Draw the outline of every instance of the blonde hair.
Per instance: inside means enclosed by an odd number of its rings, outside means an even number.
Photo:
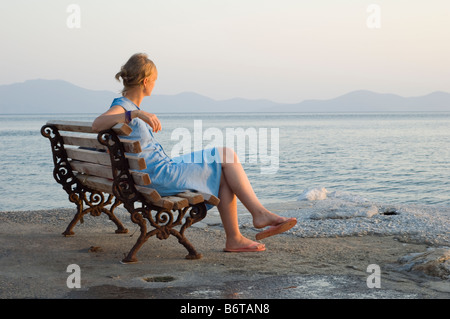
[[[122,66],[120,71],[114,76],[119,82],[121,77],[123,82],[124,87],[121,94],[125,95],[128,90],[135,87],[141,85],[145,78],[149,77],[156,68],[155,64],[148,58],[147,54],[141,53],[136,53]]]

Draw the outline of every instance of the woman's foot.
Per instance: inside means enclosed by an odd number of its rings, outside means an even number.
[[[279,224],[272,226],[271,226],[255,235],[257,240],[261,240],[268,237],[283,233],[289,230],[294,227],[297,223],[297,222],[296,218],[290,218]]]
[[[253,223],[255,228],[263,228],[267,227],[266,229],[256,234],[256,239],[261,240],[267,237],[273,236],[287,231],[294,227],[297,223],[296,218],[288,218],[279,216],[268,211],[262,213],[257,215],[253,219]]]
[[[255,228],[260,229],[269,226],[275,226],[280,224],[288,220],[288,218],[279,216],[269,211],[267,211],[253,217],[253,224]]]
[[[265,250],[265,246],[264,244],[253,241],[243,236],[240,237],[235,239],[231,238],[227,238],[226,245],[224,251],[229,252],[252,252],[263,251]]]

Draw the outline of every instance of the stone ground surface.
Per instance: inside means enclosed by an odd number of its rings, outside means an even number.
[[[198,225],[187,230],[185,234],[204,258],[197,260],[185,260],[186,250],[173,237],[162,241],[152,237],[138,253],[139,263],[123,265],[120,261],[136,241],[139,231],[123,214],[120,218],[129,230],[129,234],[114,234],[115,227],[105,216],[95,217],[87,216],[84,223],[75,227],[75,237],[63,237],[61,233],[72,218],[74,209],[49,211],[0,213],[0,299],[61,299],[110,298],[191,299],[373,299],[429,299],[450,297],[449,264],[449,247],[418,240],[413,236],[369,233],[347,236],[309,237],[301,232],[301,220],[292,232],[265,239],[266,251],[257,253],[223,253],[225,235],[217,215],[212,212]],[[80,266],[81,288],[69,288],[66,281],[72,273],[66,270],[71,263]],[[368,271],[368,266],[374,264],[380,267],[380,288],[368,288],[368,281],[375,283],[372,271]],[[249,226],[244,215],[241,230],[247,236],[253,239],[257,231]],[[315,218],[318,228],[322,220]]]

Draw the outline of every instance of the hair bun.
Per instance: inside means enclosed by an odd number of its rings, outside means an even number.
[[[138,53],[132,56],[127,62],[126,64],[121,67],[120,71],[116,74],[115,78],[120,82],[120,78],[122,78],[124,87],[121,94],[123,94],[128,90],[134,87],[137,87],[141,85],[146,77],[150,76],[156,68],[154,64],[148,57],[146,54]]]

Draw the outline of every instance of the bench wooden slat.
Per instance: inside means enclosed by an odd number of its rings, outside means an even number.
[[[66,151],[69,158],[81,161],[89,162],[98,164],[103,165],[111,165],[110,157],[108,153],[90,150],[75,148],[66,148]],[[142,170],[146,168],[146,164],[144,158],[127,154],[126,157],[129,163],[130,169],[137,170]]]
[[[51,125],[55,126],[58,130],[63,131],[79,132],[86,133],[97,133],[92,130],[92,122],[72,121],[51,120],[47,122],[47,125]],[[123,123],[119,123],[112,127],[113,131],[118,135],[129,136],[132,130],[127,124]]]
[[[215,196],[211,194],[207,194],[205,193],[199,192],[203,197],[205,202],[207,202],[207,203],[215,206],[219,205],[220,201],[220,199]]]
[[[188,199],[189,203],[189,204],[194,205],[200,203],[204,201],[202,194],[193,192],[191,191],[187,191],[177,194],[177,196],[182,197]]]
[[[199,203],[204,201],[208,203],[209,204],[216,206],[220,203],[220,199],[213,195],[196,191],[188,191],[181,193],[177,194],[177,196],[186,198],[190,201],[189,202],[191,205]]]
[[[103,145],[98,142],[97,137],[91,136],[85,135],[87,136],[71,136],[62,134],[61,135],[65,144],[70,145],[99,149],[103,150],[107,150],[107,147]],[[119,139],[123,145],[126,152],[133,153],[139,153],[142,151],[139,140],[135,140]]]
[[[175,196],[165,196],[160,199],[161,200],[155,201],[153,203],[154,205],[163,208],[170,210],[180,209],[189,206],[189,203],[187,199]]]
[[[110,180],[103,178],[87,175],[74,173],[74,174],[79,181],[84,185],[94,190],[103,192],[111,194],[113,194],[112,190],[113,182]]]
[[[97,164],[72,160],[70,164],[73,170],[85,174],[90,175],[112,179],[113,175],[111,166]],[[143,186],[151,184],[150,178],[148,174],[143,172],[134,171],[130,171],[134,181],[137,185],[141,185]]]
[[[154,189],[147,187],[140,186],[136,185],[135,187],[147,200],[148,201],[152,203],[159,201],[161,198],[160,194]]]
[[[113,194],[113,182],[112,180],[100,177],[77,173],[75,173],[76,178],[84,185],[94,190],[103,192]],[[152,203],[160,201],[161,197],[156,190],[146,187],[136,185],[135,187],[148,201]]]
[[[168,200],[174,203],[172,209],[177,210],[177,209],[181,209],[185,207],[189,206],[189,201],[185,198],[174,196],[166,196],[161,198],[164,200]]]

